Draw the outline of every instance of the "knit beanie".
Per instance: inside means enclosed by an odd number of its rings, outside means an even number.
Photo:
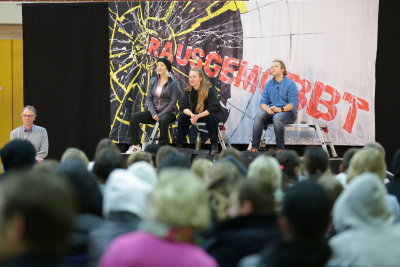
[[[172,71],[172,67],[171,63],[168,59],[164,58],[158,58],[158,62],[160,62],[164,63],[167,68],[168,72],[171,72]]]
[[[28,168],[34,165],[35,161],[36,151],[32,143],[26,140],[16,139],[11,141],[7,144],[1,149],[0,154],[4,169],[4,171],[8,171],[12,169],[17,169]]]

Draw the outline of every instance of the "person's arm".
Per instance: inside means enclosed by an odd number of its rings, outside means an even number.
[[[202,114],[201,118],[202,117],[208,116],[210,114],[217,113],[221,108],[217,91],[213,86],[209,88],[208,98],[207,96],[205,110],[201,113],[198,115]]]
[[[288,90],[288,104],[282,107],[281,108],[277,107],[273,110],[275,113],[283,112],[287,112],[293,110],[298,104],[298,90],[295,84],[295,83],[290,80],[290,84]]]
[[[266,112],[271,115],[274,114],[274,113],[269,106],[270,101],[268,91],[269,81],[265,86],[263,90],[260,102],[260,109]]]
[[[171,100],[168,104],[158,115],[158,117],[160,117],[164,114],[168,112],[171,112],[175,106],[178,99],[178,97],[180,93],[177,81],[175,80],[173,80],[171,84]]]
[[[40,141],[39,150],[36,154],[36,160],[40,161],[47,157],[48,153],[49,144],[48,139],[48,135],[46,129],[43,128],[43,132],[42,132]]]
[[[18,138],[17,134],[17,130],[19,129],[15,129],[11,131],[10,136],[10,140],[13,140]]]
[[[146,100],[146,105],[148,109],[153,117],[156,115],[157,115],[154,104],[153,99],[154,99],[153,90],[155,83],[156,85],[157,79],[156,77],[155,77],[151,79],[150,84],[147,91]]]

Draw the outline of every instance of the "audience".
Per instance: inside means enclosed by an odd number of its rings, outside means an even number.
[[[144,223],[140,230],[135,232],[123,235],[114,240],[103,255],[99,267],[105,267],[110,266],[114,267],[123,266],[151,266],[200,267],[217,266],[216,262],[208,255],[196,245],[196,232],[207,226],[209,222],[209,211],[207,203],[207,195],[199,178],[188,170],[176,168],[176,169],[171,168],[161,172],[160,177],[160,181],[153,192],[150,203],[149,216],[149,220]]]
[[[227,266],[225,267],[236,266],[241,258],[258,252],[263,248],[270,244],[278,235],[276,223],[275,209],[274,190],[271,185],[264,181],[253,179],[251,180],[245,180],[238,185],[230,196],[229,219],[223,222],[214,229],[203,245],[206,251],[215,258],[220,267]]]
[[[113,239],[125,233],[133,231],[137,229],[140,221],[146,215],[148,204],[148,200],[152,187],[126,170],[120,169],[116,169],[111,174],[104,188],[103,207],[103,213],[106,220],[98,226],[90,231],[89,240],[89,266],[96,266],[102,254]]]
[[[10,174],[9,179],[4,180],[0,187],[0,266],[6,267],[19,266],[55,266],[53,267],[64,266],[62,256],[65,251],[68,237],[71,230],[75,213],[74,197],[71,189],[67,183],[54,174],[49,174],[41,172],[29,171]]]
[[[348,262],[350,266],[378,266],[383,267],[398,266],[400,261],[400,233],[397,225],[393,225],[393,216],[388,205],[386,198],[386,191],[380,177],[378,177],[375,173],[367,172],[355,177],[348,187],[339,198],[334,206],[333,215],[334,225],[339,234],[332,238],[329,243],[333,251],[333,258],[342,261]]]
[[[86,154],[81,150],[77,148],[67,148],[65,152],[63,154],[61,158],[61,162],[63,162],[69,159],[75,159],[79,160],[83,163],[85,167],[87,167],[89,163],[89,160]]]
[[[324,267],[331,256],[331,251],[324,237],[330,222],[330,204],[327,195],[322,187],[316,183],[313,178],[308,180],[299,182],[289,189],[284,198],[282,210],[277,222],[281,232],[282,238],[270,246],[265,249],[258,255],[245,258],[241,261],[239,266],[252,266],[281,267],[285,266],[308,267]]]
[[[36,156],[36,151],[33,145],[29,141],[20,139],[15,139],[6,144],[0,151],[1,160],[3,165],[4,170],[4,174],[1,175],[0,178],[4,178],[7,172],[12,171],[16,171],[20,170],[29,169],[36,163],[35,154]]]
[[[304,154],[304,166],[306,174],[307,177],[313,179],[318,179],[324,174],[328,172],[329,172],[329,158],[327,152],[320,147],[318,146],[312,146],[307,148]]]
[[[297,182],[299,181],[300,173],[300,159],[296,151],[292,150],[282,150],[284,151],[277,152],[276,159],[277,159],[279,164],[280,164],[280,168],[282,172],[282,188],[283,192],[285,192]]]
[[[374,147],[365,147],[357,152],[355,154],[351,160],[350,165],[348,171],[348,183],[352,184],[351,183],[354,178],[361,174],[365,172],[371,172],[376,174],[380,179],[383,184],[386,177],[386,165],[384,155],[381,150]],[[396,196],[385,194],[390,208],[394,216],[396,222],[400,222],[400,208]]]
[[[380,143],[371,143],[360,149],[349,149],[345,154],[336,177],[330,173],[328,155],[322,148],[314,146],[307,148],[302,161],[294,150],[274,151],[274,156],[260,155],[250,163],[248,170],[240,159],[241,153],[233,147],[223,150],[214,164],[214,158],[197,157],[191,164],[189,157],[170,146],[147,146],[148,152],[135,152],[126,160],[111,139],[104,139],[99,142],[92,167],[88,166],[88,159],[84,152],[76,148],[67,148],[60,162],[53,160],[35,161],[35,150],[30,142],[16,139],[5,145],[0,151],[5,173],[0,176],[0,266],[162,266],[305,266],[309,267],[370,266],[397,266],[400,259],[397,252],[400,248],[400,206],[400,148],[392,160],[392,174],[386,171],[385,152]],[[300,169],[305,169],[306,178],[301,176]]]
[[[68,159],[61,163],[57,169],[57,173],[63,175],[63,178],[69,182],[72,186],[77,199],[77,203],[78,213],[74,220],[74,224],[73,231],[69,239],[68,249],[68,254],[72,257],[80,255],[86,255],[87,251],[88,240],[89,232],[96,227],[102,222],[102,195],[95,179],[94,175],[90,173],[80,160],[73,159]]]
[[[392,179],[386,186],[388,193],[393,195],[397,197],[398,202],[400,202],[400,150],[399,148],[396,152],[394,157],[392,161],[392,167],[393,177]]]

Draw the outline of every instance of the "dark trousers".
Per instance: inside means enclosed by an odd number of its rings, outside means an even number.
[[[209,114],[208,116],[200,118],[197,122],[205,122],[210,138],[211,143],[212,142],[217,142],[218,140],[218,125],[221,120],[219,114]],[[181,144],[185,143],[186,136],[188,135],[190,125],[191,125],[190,119],[191,117],[183,113],[182,112],[179,116],[178,121],[177,142],[177,143]]]
[[[138,145],[140,142],[140,123],[149,124],[154,124],[157,122],[152,117],[151,113],[148,111],[143,112],[138,112],[131,115],[130,121],[130,125],[128,133],[127,143],[133,145]],[[164,145],[169,143],[168,136],[169,132],[168,131],[169,125],[173,123],[176,119],[175,114],[171,112],[164,113],[159,119],[159,125],[160,135],[159,144]]]

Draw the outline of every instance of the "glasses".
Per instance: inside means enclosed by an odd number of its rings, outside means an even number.
[[[24,118],[32,118],[36,116],[37,115],[28,115],[22,114],[21,116]]]

